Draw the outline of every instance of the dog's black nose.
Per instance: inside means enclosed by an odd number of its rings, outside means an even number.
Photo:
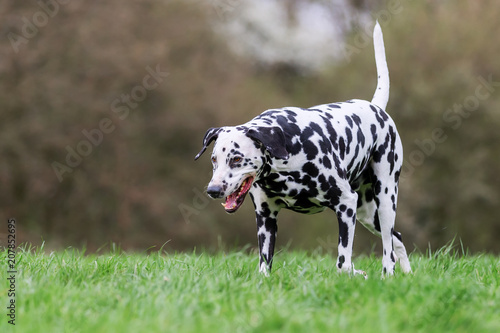
[[[209,186],[207,189],[207,194],[211,197],[215,199],[223,196],[223,188],[220,186]]]

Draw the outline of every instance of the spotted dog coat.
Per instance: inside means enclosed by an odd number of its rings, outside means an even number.
[[[339,225],[339,240],[337,266],[339,271],[365,273],[355,270],[351,260],[356,220],[360,222],[372,232],[382,237],[383,247],[383,273],[392,275],[398,258],[404,272],[412,271],[399,233],[394,230],[399,179],[403,158],[402,144],[393,121],[384,110],[388,100],[389,90],[389,78],[381,29],[377,23],[374,32],[374,40],[378,79],[377,89],[371,102],[358,100],[320,105],[306,109],[295,107],[268,110],[246,123],[238,126],[210,128],[203,139],[203,148],[195,159],[201,156],[211,142],[216,141],[212,154],[213,176],[207,188],[207,194],[213,198],[227,198],[223,205],[227,212],[232,213],[240,207],[247,193],[249,192],[255,207],[260,258],[259,271],[267,275],[272,266],[277,232],[277,214],[283,208],[306,214],[318,213],[329,207],[336,213]]]

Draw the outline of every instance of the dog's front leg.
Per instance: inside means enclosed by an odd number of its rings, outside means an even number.
[[[259,272],[263,273],[264,275],[268,276],[271,270],[277,233],[277,221],[276,217],[267,216],[260,214],[262,212],[256,212],[257,232],[259,248]]]
[[[335,209],[338,218],[339,228],[339,238],[338,251],[337,268],[339,272],[345,272],[356,275],[359,274],[367,278],[366,272],[360,270],[356,270],[352,262],[353,241],[356,222],[356,216],[357,194],[353,191],[346,191],[341,198],[340,204]]]
[[[274,201],[269,199],[264,192],[259,187],[255,186],[250,193],[255,208],[257,229],[257,233],[259,248],[259,271],[268,277],[270,271],[271,271],[275,245],[277,234],[277,215],[280,209],[280,208]]]

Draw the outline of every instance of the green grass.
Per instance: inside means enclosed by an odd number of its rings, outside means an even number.
[[[405,275],[399,272],[393,277],[381,279],[381,259],[375,256],[354,258],[355,266],[368,272],[369,279],[337,274],[334,256],[284,250],[275,257],[275,268],[271,276],[267,278],[257,273],[257,256],[240,252],[219,253],[212,256],[205,253],[177,254],[131,254],[120,252],[98,255],[85,255],[73,249],[49,253],[39,250],[18,249],[17,260],[16,303],[16,331],[21,332],[480,332],[500,332],[500,258],[490,255],[458,255],[448,247],[432,254],[411,254],[410,259],[415,274]],[[6,288],[0,289],[1,313],[0,332],[13,331],[5,314],[8,300]],[[0,272],[1,281],[6,281],[6,268]],[[1,251],[2,262],[6,263],[6,251]]]

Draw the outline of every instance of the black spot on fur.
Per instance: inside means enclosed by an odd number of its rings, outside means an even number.
[[[346,138],[347,144],[346,151],[346,155],[350,153],[350,149],[352,145],[352,138],[353,140],[352,131],[348,128],[346,128]]]
[[[326,156],[324,156],[322,160],[322,162],[325,167],[325,168],[330,169],[332,168],[332,165],[330,159]]]
[[[320,182],[320,187],[321,191],[326,192],[329,188],[330,186],[326,179],[326,177],[322,174],[320,174],[318,178],[319,184]]]
[[[395,174],[395,179],[396,183],[398,183],[400,176],[400,171],[397,171]]]
[[[343,160],[345,157],[346,149],[346,145],[344,139],[341,137],[339,140],[339,146],[340,158]]]
[[[314,132],[311,127],[306,127],[302,132],[300,135],[300,140],[304,142],[305,141],[309,139],[314,133]]]
[[[378,211],[375,212],[374,220],[374,224],[375,230],[379,232],[381,231],[380,222],[378,214]]]
[[[379,108],[377,109],[374,105],[370,105],[370,107],[375,113],[376,119],[378,122],[381,128],[384,128],[385,124],[388,119],[388,117],[386,113],[382,110]]]
[[[317,147],[312,141],[308,140],[303,143],[303,149],[306,154],[306,156],[307,160],[311,161],[312,160],[317,156],[318,152],[319,152]]]
[[[382,189],[382,184],[381,182],[377,180],[374,185],[374,191],[376,196],[377,194],[377,196],[381,193]]]
[[[347,247],[348,241],[349,240],[348,235],[348,228],[349,228],[346,222],[339,220],[339,240],[341,244],[344,248]]]
[[[363,147],[365,146],[365,137],[362,130],[360,129],[362,128],[358,128],[357,135],[357,139],[359,146],[360,144],[362,148]]]
[[[349,126],[349,127],[353,128],[353,120],[351,119],[352,118],[346,115],[345,118]]]
[[[359,193],[357,201],[357,208],[359,208],[364,204],[363,199],[363,193]]]
[[[353,119],[354,123],[355,123],[359,126],[361,124],[361,120],[359,116],[355,114],[350,117]]]
[[[402,238],[401,233],[394,231],[393,230],[393,235],[400,241],[402,242]]]
[[[312,177],[317,177],[319,173],[319,171],[317,167],[314,163],[310,162],[306,162],[301,170]]]
[[[340,255],[342,256],[339,256],[338,261],[338,267],[340,270],[345,262],[345,258],[344,255]]]
[[[313,207],[317,207],[319,206],[313,203],[312,203],[310,199],[312,198],[311,193],[304,189],[303,188],[295,197],[296,201],[294,207],[295,208],[299,208],[299,212],[301,208],[302,209],[308,209]]]
[[[377,129],[376,125],[372,124],[370,127],[371,132],[372,136],[372,141],[375,142],[377,141],[377,137],[378,137],[377,133]]]
[[[342,191],[337,187],[336,182],[334,177],[330,176],[328,180],[328,182],[330,186],[328,190],[324,195],[326,199],[330,201],[330,205],[329,207],[333,209],[335,207],[339,205],[339,200],[342,193]]]

